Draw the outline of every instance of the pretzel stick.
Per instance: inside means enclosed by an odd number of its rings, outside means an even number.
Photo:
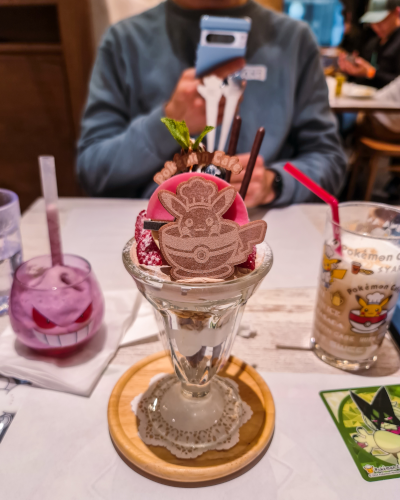
[[[251,151],[250,157],[239,192],[239,193],[244,201],[248,189],[254,168],[260,148],[264,138],[265,132],[264,127],[260,127],[257,132],[253,144]]]
[[[234,119],[232,126],[231,135],[227,154],[230,156],[234,156],[236,153],[237,146],[242,120],[241,118],[238,114]],[[229,183],[230,183],[231,175],[231,171],[226,171],[226,175],[225,180]]]

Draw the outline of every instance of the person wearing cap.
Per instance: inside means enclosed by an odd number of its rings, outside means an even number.
[[[339,56],[339,66],[342,71],[350,76],[352,81],[358,83],[372,86],[377,88],[381,88],[388,84],[400,75],[400,0],[370,0],[366,13],[360,18],[360,22],[365,23],[369,23],[376,34],[360,51],[360,55],[354,53],[352,57],[344,53]]]

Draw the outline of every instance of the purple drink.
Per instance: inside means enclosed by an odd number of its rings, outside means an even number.
[[[12,326],[20,341],[31,348],[52,354],[52,355],[71,351],[89,340],[97,333],[103,317],[104,309],[104,302],[100,288],[88,262],[80,257],[72,255],[63,255],[64,265],[56,265],[52,267],[52,261],[51,256],[43,256],[34,258],[22,264],[16,271],[10,297],[10,318]]]

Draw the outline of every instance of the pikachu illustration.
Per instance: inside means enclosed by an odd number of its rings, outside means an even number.
[[[359,333],[370,333],[375,331],[387,321],[388,310],[383,309],[389,302],[392,296],[385,297],[384,293],[377,292],[366,295],[366,300],[357,294],[356,298],[361,308],[350,311],[350,315],[349,317],[352,328],[353,331]]]
[[[331,246],[326,244],[325,246],[322,265],[323,266],[322,273],[322,282],[327,290],[333,282],[334,279],[342,280],[344,277],[347,271],[342,269],[337,269],[338,264],[342,261],[340,259],[332,258],[334,255],[334,250]]]

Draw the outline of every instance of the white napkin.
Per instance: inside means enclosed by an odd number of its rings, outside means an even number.
[[[99,332],[81,350],[64,358],[59,358],[42,355],[24,346],[18,341],[10,325],[0,336],[0,373],[5,376],[14,377],[18,379],[30,381],[34,386],[86,396],[90,395],[99,378],[118,348],[123,332],[121,327],[124,319],[129,311],[127,304],[123,299],[126,293],[120,292],[107,292],[105,296],[105,317]]]
[[[129,468],[116,453],[109,436],[107,420],[107,407],[110,394],[118,379],[127,368],[110,365],[89,399],[56,392],[18,386],[9,393],[22,403],[9,429],[0,445],[0,498],[16,500],[69,500],[73,498],[89,500],[131,500],[135,498],[174,500],[185,500],[188,496],[188,489],[164,486],[143,477]],[[190,489],[190,500],[261,498],[272,500],[304,500],[315,499],[334,500],[349,498],[368,500],[397,498],[399,480],[391,479],[371,484],[363,480],[318,393],[323,390],[379,385],[399,382],[397,377],[370,378],[346,374],[332,375],[306,374],[261,373],[271,388],[276,407],[276,424],[273,440],[265,455],[258,464],[243,475],[226,483],[210,487]]]
[[[105,317],[101,329],[92,340],[88,342],[82,350],[65,358],[55,358],[41,355],[17,342],[16,337],[10,326],[0,336],[0,374],[31,382],[34,386],[87,396],[91,393],[99,378],[120,345],[128,345],[158,334],[158,329],[151,305],[145,301],[137,290],[105,292]]]

